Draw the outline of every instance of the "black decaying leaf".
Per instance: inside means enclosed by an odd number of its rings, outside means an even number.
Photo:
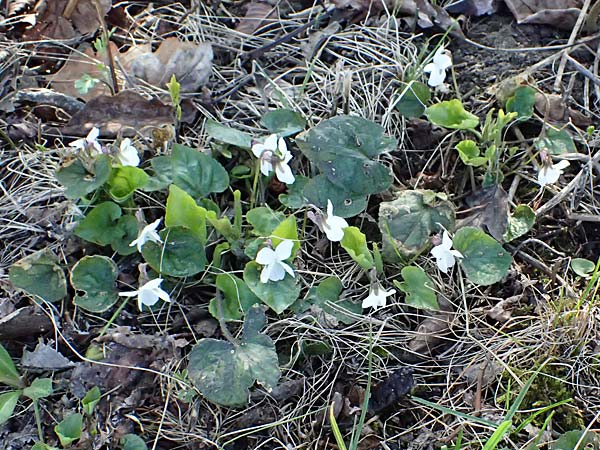
[[[413,369],[409,367],[404,367],[395,371],[386,379],[380,383],[374,386],[369,401],[369,410],[375,414],[391,406],[405,396],[409,394],[414,384],[413,373]]]

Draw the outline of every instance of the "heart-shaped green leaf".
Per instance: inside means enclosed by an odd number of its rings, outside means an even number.
[[[206,221],[207,209],[197,205],[196,201],[182,189],[173,184],[169,188],[169,194],[166,205],[165,224],[168,227],[175,227],[179,226],[187,228],[194,232],[204,245],[207,238]]]
[[[461,101],[457,99],[452,99],[454,100],[445,101],[432,105],[425,110],[425,114],[430,121],[436,125],[451,129],[458,129],[463,130],[474,129],[479,123],[478,117],[466,111]]]
[[[62,446],[66,447],[81,437],[83,422],[83,416],[79,413],[72,413],[55,426],[54,430],[58,437]]]
[[[510,254],[506,252],[496,240],[478,228],[472,227],[464,227],[457,231],[454,237],[453,244],[454,248],[460,252],[463,257],[459,259],[461,265],[470,281],[477,284],[484,285],[490,285],[499,281],[507,274],[512,262],[512,258]]]
[[[296,284],[296,279],[286,274],[285,278],[279,281],[269,281],[263,284],[260,280],[260,276],[261,266],[252,260],[246,266],[244,272],[244,281],[253,293],[261,300],[270,307],[278,314],[280,314],[296,301],[300,293],[300,286]]]
[[[99,402],[101,398],[101,392],[98,386],[94,386],[93,388],[89,390],[81,401],[82,408],[86,415],[91,417],[96,406]]]
[[[114,232],[117,236],[117,233],[120,237],[112,241],[111,244],[112,249],[120,255],[129,255],[136,252],[137,250],[135,246],[128,245],[138,237],[138,222],[135,216],[131,215],[124,215],[119,218],[116,225],[118,231]]]
[[[171,158],[173,183],[188,193],[197,201],[208,194],[216,192],[221,192],[229,187],[229,178],[227,172],[219,162],[207,155],[199,151],[176,143],[173,147]]]
[[[29,386],[23,389],[23,395],[35,401],[52,395],[53,391],[52,380],[49,378],[35,378]]]
[[[262,126],[263,126],[272,133],[276,133],[280,136],[285,137],[293,135],[305,129],[306,125],[306,121],[302,115],[294,111],[287,109],[277,109],[266,113],[262,118],[260,122]]]
[[[170,156],[156,156],[150,160],[151,167],[153,174],[149,179],[147,183],[143,188],[144,191],[151,192],[165,189],[172,183],[173,177],[173,170]]]
[[[223,293],[223,297],[221,301],[222,311],[222,318],[227,321],[238,320],[256,303],[260,303],[260,299],[251,291],[243,280],[231,274],[219,274],[216,278],[216,287]],[[212,299],[209,305],[209,311],[215,318],[219,319],[220,317],[217,305],[216,299]]]
[[[250,149],[252,145],[252,137],[248,134],[221,124],[213,120],[208,119],[205,126],[205,130],[208,135],[219,141],[241,148]]]
[[[121,442],[122,450],[147,450],[147,446],[143,439],[138,436],[134,434],[127,434],[121,438]]]
[[[503,236],[504,241],[509,242],[522,236],[528,232],[534,226],[536,215],[532,208],[526,205],[518,205],[515,209],[513,213],[509,218],[506,232]]]
[[[537,150],[540,151],[545,150],[551,155],[560,155],[566,153],[573,153],[577,152],[575,144],[570,134],[565,130],[559,130],[551,127],[546,129],[544,136],[537,139],[534,144]]]
[[[166,228],[159,233],[164,244],[149,241],[142,247],[142,254],[147,263],[156,271],[161,274],[176,277],[184,277],[194,275],[204,270],[206,263],[205,249],[203,243],[194,231],[183,227],[173,227],[171,228]]]
[[[592,261],[582,258],[573,258],[571,261],[571,269],[579,276],[586,277],[590,275],[595,270],[596,264]]]
[[[300,298],[289,308],[296,314],[300,314],[307,311],[315,306],[319,307],[326,313],[342,323],[349,324],[355,323],[356,319],[352,315],[362,315],[362,308],[360,304],[345,300],[339,300],[343,287],[341,281],[336,277],[327,277],[316,286],[311,287],[306,298]]]
[[[414,266],[407,266],[402,269],[401,274],[404,280],[403,282],[394,281],[395,286],[406,294],[405,300],[407,304],[416,308],[420,308],[438,311],[439,307],[436,294],[432,287],[434,286],[433,282],[428,276],[422,268]]]
[[[114,201],[121,203],[131,197],[136,189],[143,188],[148,182],[150,178],[148,174],[138,167],[128,166],[124,166],[113,169],[108,182],[109,192]]]
[[[427,85],[414,81],[409,83],[402,83],[398,91],[400,97],[396,99],[396,107],[400,114],[408,118],[416,118],[422,116],[427,105],[431,98],[431,92]]]
[[[115,285],[118,274],[118,270],[117,266],[110,258],[102,256],[97,255],[93,256],[86,256],[82,258],[76,263],[71,272],[71,283],[76,291],[74,302],[77,306],[94,313],[100,313],[109,309],[118,299],[118,294]]]
[[[74,232],[77,236],[90,242],[103,246],[109,245],[114,241],[120,239],[123,235],[123,230],[118,227],[118,220],[122,215],[120,206],[113,202],[104,202],[95,206],[77,226]]]
[[[269,237],[278,225],[285,220],[285,216],[283,213],[273,210],[267,206],[260,206],[262,207],[257,207],[250,210],[246,213],[246,220],[253,228],[252,233],[258,236]]]
[[[9,271],[9,279],[14,286],[24,290],[32,295],[36,295],[50,302],[54,302],[60,300],[66,296],[66,278],[62,269],[58,264],[58,258],[48,249],[44,249],[30,255],[13,264]]]
[[[108,180],[112,169],[109,156],[104,154],[98,156],[94,162],[93,173],[88,172],[82,162],[76,159],[68,165],[59,169],[55,175],[58,180],[65,188],[65,197],[73,199],[78,199],[99,188]]]
[[[374,261],[373,256],[367,246],[365,234],[361,232],[359,228],[353,226],[344,228],[344,235],[340,243],[343,248],[344,248],[354,261],[360,265],[364,270],[368,270],[374,267]]]
[[[420,253],[423,249],[429,245],[429,237],[432,233],[440,231],[440,225],[449,230],[453,230],[455,219],[454,206],[442,196],[431,191],[408,190],[400,192],[395,200],[381,203],[379,209],[379,225],[383,239],[383,254],[385,259],[392,261],[397,260],[396,250],[402,255],[406,256]]]
[[[535,103],[535,98],[536,90],[529,86],[521,86],[515,90],[512,96],[509,97],[506,102],[506,106],[507,112],[516,112],[517,114],[516,120],[525,120],[532,117]]]
[[[248,390],[256,381],[268,389],[276,385],[280,376],[277,354],[272,340],[267,336],[258,332],[265,325],[265,315],[261,308],[255,307],[249,310],[245,319],[242,342],[238,345],[228,342],[211,339],[202,339],[195,345],[190,354],[188,367],[189,377],[200,392],[209,400],[220,405],[229,406],[238,406],[246,404],[248,399]]]

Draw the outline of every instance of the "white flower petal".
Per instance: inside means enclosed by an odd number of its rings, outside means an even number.
[[[452,247],[453,243],[447,231],[445,230],[444,230],[442,238],[442,242],[441,245],[443,249],[450,250]]]
[[[295,182],[295,178],[290,168],[285,161],[280,161],[275,164],[275,170],[278,180],[286,184],[292,184]]]
[[[334,216],[333,211],[333,205],[331,201],[331,200],[328,199],[327,202],[327,207],[326,211],[327,217],[332,217]]]
[[[266,247],[260,250],[257,254],[255,259],[258,264],[265,265],[273,264],[277,259],[275,251],[270,248]]]
[[[287,239],[281,241],[275,249],[276,258],[280,261],[283,261],[289,258],[292,254],[293,247],[294,245],[294,241]]]
[[[263,283],[267,283],[270,279],[271,273],[274,266],[273,264],[269,264],[264,266],[261,272],[260,277],[260,281]]]
[[[282,262],[278,264],[293,278],[295,278],[295,274],[294,271],[291,266],[284,262]]]
[[[159,299],[158,295],[152,290],[148,289],[145,289],[141,288],[138,297],[139,305],[142,305],[151,306],[157,303]],[[140,306],[140,310],[142,309]]]
[[[99,136],[99,130],[97,127],[93,127],[88,134],[86,138],[87,141],[89,142],[96,141]]]
[[[261,158],[261,157],[263,153],[266,149],[264,145],[265,144],[257,143],[253,145],[252,144],[251,150],[253,153],[257,158]]]
[[[570,166],[570,162],[567,160],[562,160],[552,166],[556,169],[563,170]]]
[[[262,174],[268,177],[273,170],[273,166],[269,159],[264,158],[260,160],[260,169]]]
[[[278,138],[277,134],[271,134],[271,135],[267,137],[264,143],[265,150],[269,150],[273,152],[276,152],[278,148]]]
[[[446,52],[443,47],[440,47],[434,56],[433,61],[438,68],[442,70],[446,70],[452,66],[452,60],[450,56]]]
[[[120,291],[118,295],[124,297],[130,297],[137,296],[139,292],[139,291],[135,290],[137,291],[121,292]]]
[[[444,82],[445,76],[445,71],[440,69],[436,67],[431,71],[430,76],[428,81],[428,85],[432,87],[436,87],[440,85]]]
[[[269,266],[266,266],[271,268],[271,270],[268,277],[270,281],[278,281],[282,280],[285,276],[286,271],[285,270],[281,262],[277,262]],[[261,280],[262,282],[262,278],[261,276]]]

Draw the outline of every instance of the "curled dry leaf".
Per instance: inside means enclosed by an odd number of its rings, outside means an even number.
[[[40,342],[37,345],[34,351],[30,352],[25,349],[21,361],[22,366],[29,369],[48,370],[63,370],[74,366],[75,364],[60,353],[50,346]]]
[[[564,123],[570,121],[575,125],[581,128],[585,128],[592,124],[591,119],[579,111],[575,109],[568,107],[564,99],[561,95],[553,94],[545,94],[537,92],[535,96],[535,107],[538,113],[546,120],[550,122]]]
[[[501,185],[493,185],[486,188],[482,188],[474,192],[466,200],[467,205],[472,213],[460,220],[457,224],[457,229],[467,226],[474,226],[483,229],[486,227],[489,233],[498,241],[503,242],[503,236],[506,232],[508,224],[508,197]]]
[[[150,100],[132,91],[123,91],[114,96],[101,95],[89,101],[82,110],[75,114],[64,128],[62,133],[80,136],[84,136],[94,127],[99,128],[103,137],[114,137],[119,133],[128,137],[134,136],[138,131],[145,135],[150,135],[152,130],[166,126],[171,126],[174,122],[173,108],[155,99]]]
[[[253,35],[258,28],[268,21],[277,17],[277,8],[264,1],[252,1],[247,5],[247,9],[245,15],[236,26],[236,31],[249,35]]]
[[[526,23],[551,25],[566,30],[572,30],[580,14],[583,0],[505,0],[506,4],[519,24]]]
[[[96,54],[92,48],[89,46],[82,51],[73,52],[60,70],[49,77],[49,81],[53,89],[64,94],[77,98],[81,98],[87,101],[97,96],[110,94],[111,92],[107,84],[103,82],[99,82],[86,93],[80,93],[75,87],[75,82],[85,76],[89,76],[96,79],[107,81],[106,79],[108,72],[100,67],[109,65],[107,53],[101,54]],[[113,54],[117,54],[118,52],[116,45],[110,41],[109,45]]]
[[[212,46],[208,43],[197,44],[190,42],[181,41],[173,36],[164,40],[155,52],[151,52],[151,48],[148,44],[141,47],[132,47],[127,53],[127,58],[123,65],[125,68],[129,68],[134,76],[158,87],[164,88],[174,74],[181,87],[181,92],[195,92],[208,81],[212,70],[213,51]]]
[[[25,39],[29,40],[48,39],[71,39],[82,34],[93,33],[97,31],[101,25],[98,16],[96,8],[96,2],[100,6],[101,12],[104,16],[112,8],[112,0],[80,0],[74,3],[67,0],[47,0],[39,2],[36,7],[37,18],[36,25],[25,33]]]
[[[447,12],[454,14],[464,14],[468,16],[478,16],[492,14],[497,11],[498,5],[497,0],[461,0],[454,2],[445,8]]]
[[[408,347],[411,352],[421,355],[432,355],[437,347],[441,345],[444,341],[444,336],[450,333],[450,329],[453,313],[449,312],[441,311],[425,319],[418,327],[414,336],[409,343]]]

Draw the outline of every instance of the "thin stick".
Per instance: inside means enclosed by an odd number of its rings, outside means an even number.
[[[574,42],[584,22],[591,0],[585,0],[580,12],[579,16],[570,36],[567,44],[571,46]],[[562,56],[553,88],[555,91],[559,91],[567,60],[567,58],[569,55],[570,49],[566,49],[561,52]]]

